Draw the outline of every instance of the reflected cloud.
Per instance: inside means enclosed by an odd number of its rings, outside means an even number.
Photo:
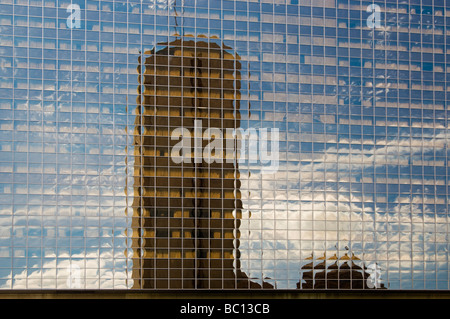
[[[436,215],[436,205],[440,205],[445,213],[445,196],[437,194],[433,185],[446,185],[438,179],[429,180],[429,195],[423,192],[427,187],[427,179],[415,179],[412,174],[386,179],[386,173],[381,178],[373,174],[376,169],[407,165],[422,165],[442,167],[442,161],[423,161],[423,155],[434,151],[436,145],[449,145],[445,132],[428,136],[430,143],[425,144],[414,138],[378,141],[380,146],[366,149],[343,149],[347,154],[341,154],[337,148],[327,148],[320,157],[316,156],[309,162],[298,161],[298,165],[288,167],[290,172],[299,170],[300,182],[288,178],[287,165],[280,164],[280,171],[269,178],[251,173],[248,182],[242,181],[242,199],[244,211],[241,229],[241,242],[248,242],[241,250],[243,269],[251,275],[256,274],[260,278],[275,276],[279,281],[278,287],[293,288],[296,284],[292,279],[292,270],[300,267],[311,253],[319,256],[325,250],[328,257],[345,251],[344,247],[350,247],[366,265],[377,263],[384,278],[388,278],[390,272],[409,271],[421,260],[431,260],[436,265],[444,261],[447,253],[445,228],[447,223],[444,215]],[[409,190],[402,193],[376,192],[376,184],[397,185],[397,190],[403,183],[421,186],[421,193],[412,194]],[[372,192],[366,192],[361,188],[358,192],[354,190],[354,184],[371,185]],[[293,260],[284,267],[279,263],[283,254],[288,254]],[[425,237],[432,251],[409,244],[422,242]],[[254,189],[259,182],[266,196]],[[266,248],[267,245],[276,250],[269,254]],[[425,230],[424,223],[431,226]],[[434,228],[437,223],[443,227]],[[371,176],[362,172],[372,172]],[[312,261],[320,260],[312,256]]]

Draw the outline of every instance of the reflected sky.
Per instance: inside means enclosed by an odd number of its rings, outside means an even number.
[[[241,56],[241,127],[246,128],[278,128],[280,132],[280,169],[274,174],[261,174],[259,165],[240,165],[243,218],[240,228],[241,269],[251,278],[266,281],[278,288],[296,289],[301,277],[301,268],[312,261],[319,264],[321,256],[353,254],[359,258],[358,266],[379,264],[385,285],[392,289],[448,289],[448,137],[446,81],[446,6],[375,1],[381,8],[381,28],[369,29],[365,2],[345,0],[320,1],[304,6],[296,0],[253,1],[153,1],[149,0],[109,1],[4,0],[0,7],[0,287],[4,289],[67,288],[71,265],[80,266],[82,288],[131,288],[131,248],[130,234],[133,194],[133,146],[139,55],[162,43],[172,42],[179,36],[217,38]],[[68,29],[66,8],[72,2],[81,7],[81,29]]]

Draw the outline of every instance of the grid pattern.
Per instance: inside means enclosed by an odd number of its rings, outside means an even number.
[[[2,0],[0,11],[0,289],[59,289],[74,288],[115,289],[195,288],[314,289],[371,289],[376,282],[381,289],[449,289],[448,231],[448,168],[447,75],[449,0],[394,1],[306,0],[217,1],[195,0],[174,1]],[[206,128],[279,129],[279,164],[276,173],[262,173],[263,162],[197,167],[173,164],[169,155],[175,143],[168,136],[178,126],[192,128],[196,119]],[[69,28],[70,3],[80,7],[80,28]],[[380,11],[366,11],[374,3]]]
[[[238,171],[237,163],[227,163],[223,161],[223,151],[227,145],[222,140],[216,156],[222,160],[208,164],[203,159],[203,150],[210,142],[202,138],[208,128],[225,129],[239,127],[239,110],[240,64],[233,55],[224,51],[215,43],[175,40],[157,52],[150,52],[140,68],[140,77],[143,81],[140,91],[140,98],[135,125],[135,169],[134,216],[133,229],[136,233],[133,247],[139,247],[136,254],[140,257],[133,260],[136,288],[232,288],[249,286],[248,280],[240,274],[240,278],[234,274],[235,244],[239,237],[238,230],[242,206],[236,178]],[[190,139],[202,139],[197,147],[189,147],[188,152],[181,163],[175,163],[171,155],[173,148],[179,143],[172,138],[174,131],[180,128],[186,129]],[[200,137],[193,137],[199,129]],[[196,154],[198,147],[202,154]]]

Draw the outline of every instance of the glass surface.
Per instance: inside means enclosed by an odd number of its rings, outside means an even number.
[[[388,1],[315,0],[235,0],[130,0],[126,1],[56,0],[2,0],[0,7],[0,289],[414,289],[449,290],[448,214],[449,142],[447,115],[448,1],[424,1],[420,4]]]

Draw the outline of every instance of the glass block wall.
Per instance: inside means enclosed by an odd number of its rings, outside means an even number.
[[[449,0],[378,1],[326,0],[129,0],[125,1],[61,0],[1,0],[0,15],[0,289],[267,289],[318,290],[352,289],[449,290],[448,231],[448,183],[447,60]]]

